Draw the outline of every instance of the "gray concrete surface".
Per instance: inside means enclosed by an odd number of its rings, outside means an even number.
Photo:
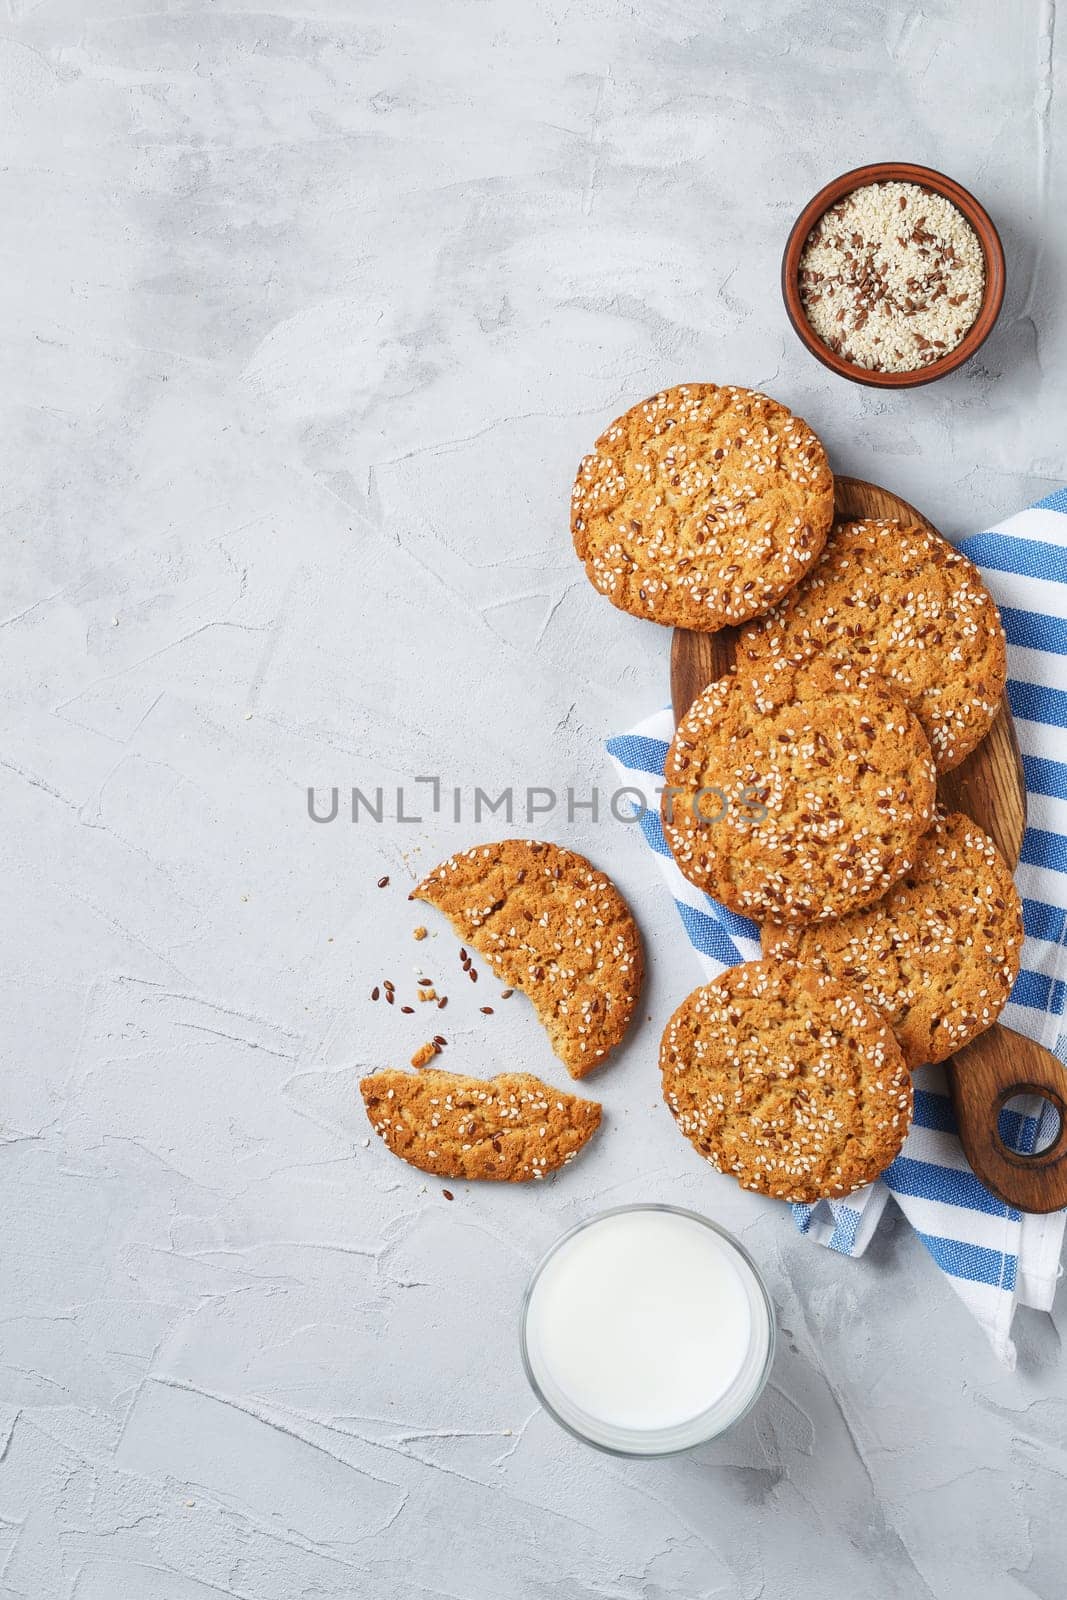
[[[484,823],[310,824],[307,784],[585,785],[607,776],[600,741],[665,698],[667,637],[614,612],[588,589],[568,550],[565,507],[575,459],[611,413],[662,384],[698,376],[765,386],[811,418],[843,470],[884,481],[957,534],[990,522],[1067,478],[1065,26],[1047,3],[622,0],[273,0],[273,5],[9,0],[0,28],[3,383],[0,763],[3,875],[0,1128],[0,1593],[42,1600],[715,1600],[1057,1598],[1067,1580],[1064,1312],[1019,1320],[1020,1369],[1006,1374],[902,1222],[852,1264],[797,1239],[786,1216],[716,1179],[678,1139],[658,1102],[654,1055],[659,1026],[694,976],[652,865],[624,826],[544,822],[611,870],[638,905],[652,955],[646,1024],[598,1082],[608,1126],[580,1163],[536,1191],[442,1190],[368,1145],[353,1086],[363,1069],[407,1055],[427,1027],[366,998],[383,974],[411,987],[414,961],[450,978],[450,1062],[481,1072],[520,1062],[560,1083],[562,1073],[519,999],[482,1018],[444,931],[416,948],[405,884]],[[768,1273],[785,1337],[766,1403],[733,1435],[683,1460],[627,1465],[582,1450],[535,1410],[515,1354],[516,1305],[532,1262],[560,1229],[598,1205],[666,1197],[706,1210],[740,1233]],[[799,348],[778,300],[778,256],[794,212],[823,180],[867,158],[914,158],[949,170],[983,196],[1006,237],[1011,284],[1000,329],[968,371],[929,389],[888,398],[834,381]]]

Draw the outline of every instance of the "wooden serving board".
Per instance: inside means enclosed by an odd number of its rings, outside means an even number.
[[[1000,1198],[1022,1210],[1044,1212],[1067,1206],[1067,1074],[1049,1051],[996,1024],[946,1063],[964,1148],[976,1174]],[[1017,866],[1026,825],[1026,795],[1024,775],[1009,704],[1005,696],[989,734],[958,768],[938,778],[938,798],[947,809],[964,811],[989,834],[1013,869]],[[713,634],[675,629],[671,655],[672,701],[677,724],[704,687],[734,667],[736,630],[729,627]],[[1038,1156],[1024,1157],[1005,1149],[997,1131],[999,1113],[1008,1098],[1034,1092],[1052,1100],[1061,1113],[1061,1130],[1052,1145]],[[933,524],[905,500],[878,486],[857,479],[835,478],[835,513],[838,518],[893,518],[934,528]]]

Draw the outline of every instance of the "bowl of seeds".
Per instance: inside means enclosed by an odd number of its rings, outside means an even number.
[[[951,178],[929,168],[908,164],[880,163],[857,168],[838,177],[814,196],[793,225],[783,257],[782,286],[787,313],[798,336],[819,361],[842,377],[874,387],[903,388],[929,383],[957,369],[977,351],[994,327],[1002,305],[1005,282],[1004,250],[993,222],[975,198]]]

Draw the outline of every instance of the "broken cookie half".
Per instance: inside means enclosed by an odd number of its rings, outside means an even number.
[[[480,846],[453,856],[432,871],[410,895],[443,911],[462,940],[477,950],[500,980],[530,997],[556,1053],[573,1077],[580,1078],[598,1065],[623,1037],[639,999],[643,975],[643,957],[639,933],[628,905],[614,885],[583,856],[551,843],[513,839]]]
[[[601,1120],[601,1105],[552,1088],[528,1073],[502,1073],[486,1081],[432,1068],[413,1074],[390,1068],[361,1079],[360,1088],[371,1124],[393,1153],[419,1169],[444,1178],[517,1182],[542,1178],[571,1161],[590,1139]]]

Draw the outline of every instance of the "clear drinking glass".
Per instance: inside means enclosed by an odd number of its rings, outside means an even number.
[[[653,1457],[682,1452],[713,1439],[742,1418],[760,1396],[771,1370],[775,1346],[774,1312],[764,1281],[747,1251],[728,1232],[697,1212],[665,1204],[650,1203],[609,1209],[591,1217],[562,1235],[539,1263],[526,1290],[521,1310],[521,1355],[528,1380],[541,1405],[567,1432],[601,1450],[620,1456]],[[736,1366],[720,1394],[695,1414],[663,1426],[636,1427],[596,1414],[566,1389],[554,1373],[545,1330],[552,1325],[550,1276],[578,1268],[579,1237],[613,1219],[641,1213],[663,1213],[687,1220],[714,1235],[722,1251],[721,1258],[737,1275],[727,1279],[735,1317],[742,1302],[748,1307],[747,1344],[739,1361],[735,1350],[729,1366]],[[614,1247],[617,1253],[625,1239],[625,1228],[613,1223]],[[707,1360],[714,1360],[713,1332],[709,1325]],[[556,1314],[554,1332],[563,1326]]]

